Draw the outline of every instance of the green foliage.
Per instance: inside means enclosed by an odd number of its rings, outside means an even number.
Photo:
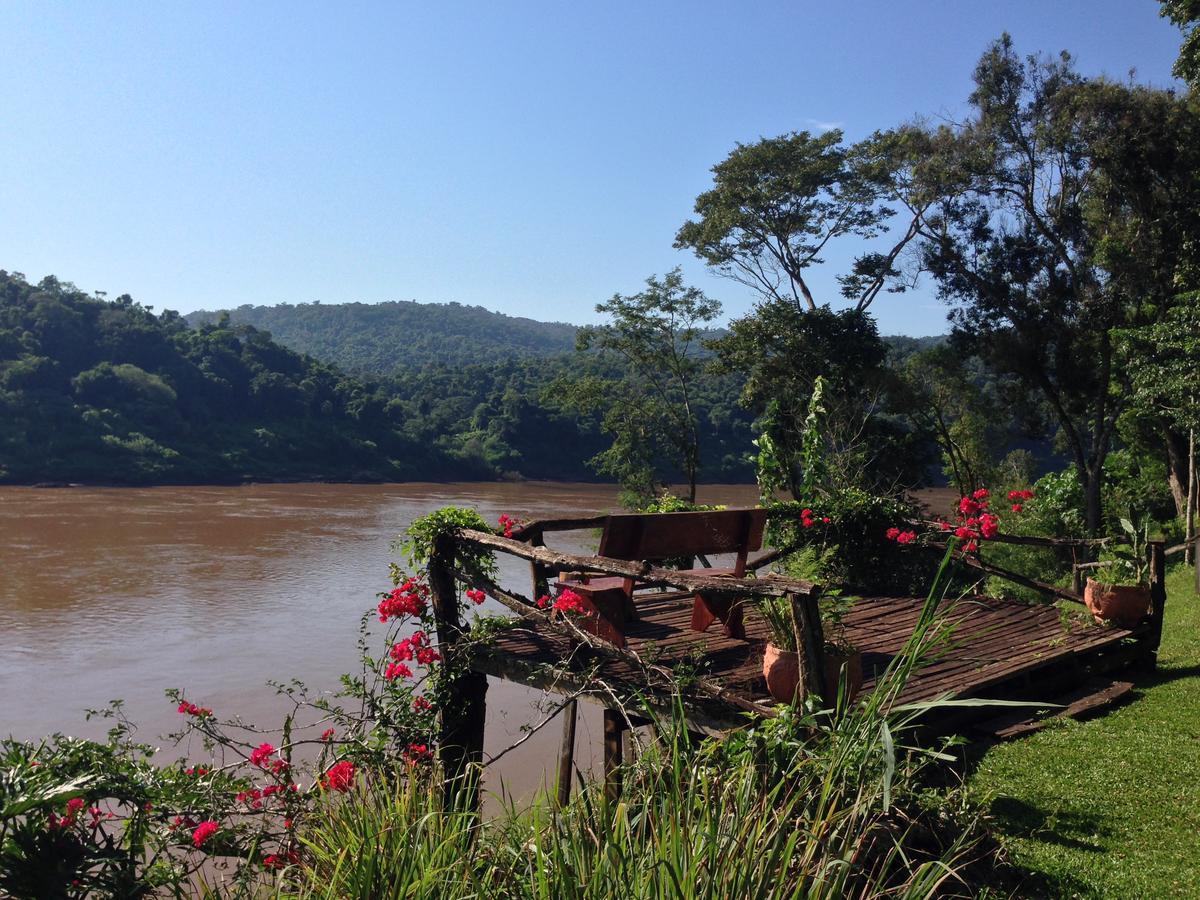
[[[857,593],[897,596],[920,590],[929,582],[935,569],[934,560],[924,554],[909,552],[886,537],[887,528],[917,516],[918,509],[909,501],[877,495],[855,488],[847,488],[807,501],[771,502],[765,544],[791,552],[799,551],[808,554],[807,559],[821,561],[821,584]],[[813,525],[805,527],[802,512],[807,507],[814,512]],[[780,565],[787,572],[790,564],[786,558]],[[803,555],[798,565],[805,565]]]
[[[1172,72],[1179,78],[1187,82],[1193,90],[1200,88],[1200,4],[1195,0],[1160,0],[1161,9],[1160,15],[1167,18],[1183,31],[1183,39],[1179,54]]]
[[[942,297],[953,305],[952,317],[959,340],[999,372],[1015,376],[1030,394],[1040,394],[1053,414],[1083,484],[1088,529],[1099,531],[1103,514],[1103,467],[1122,411],[1132,399],[1122,382],[1127,366],[1112,331],[1161,322],[1194,277],[1200,186],[1196,178],[1200,118],[1193,104],[1168,92],[1079,76],[1066,53],[1055,59],[1019,59],[1007,34],[987,49],[975,70],[971,117],[959,126],[909,130],[897,146],[907,147],[909,162],[902,179],[914,202],[927,204],[918,221],[922,262],[937,280]]]
[[[461,529],[468,529],[489,532],[495,531],[475,509],[447,506],[415,518],[405,530],[406,540],[397,542],[397,549],[403,552],[412,566],[424,567],[428,562],[438,537],[454,534]],[[458,545],[455,561],[465,572],[482,575],[493,580],[497,573],[494,554],[486,549]]]
[[[886,174],[886,157],[875,139],[844,148],[841,131],[833,130],[818,136],[803,131],[763,140],[751,145],[738,144],[725,160],[713,167],[714,187],[698,196],[694,209],[699,218],[685,223],[676,234],[675,247],[690,249],[719,273],[760,291],[769,305],[776,302],[798,310],[816,311],[821,304],[814,296],[806,279],[807,268],[822,263],[821,254],[840,237],[870,239],[879,236],[895,211],[883,204],[892,196]],[[882,289],[903,290],[904,285],[894,264],[901,247],[913,236],[909,232],[886,254],[870,252],[856,256],[850,271],[838,277],[844,296],[856,302],[855,312],[862,313]]]
[[[665,468],[682,473],[687,484],[689,501],[693,501],[701,462],[700,415],[696,385],[702,369],[699,342],[703,327],[720,314],[720,304],[706,297],[700,290],[685,286],[678,267],[660,279],[651,275],[643,292],[629,296],[616,295],[595,310],[610,317],[608,324],[580,328],[576,345],[581,352],[594,350],[619,362],[621,378],[578,377],[561,381],[565,403],[585,413],[601,415],[601,428],[613,437],[613,445],[591,460],[598,472],[612,476],[629,493],[644,500],[653,497],[659,488],[658,473]]]

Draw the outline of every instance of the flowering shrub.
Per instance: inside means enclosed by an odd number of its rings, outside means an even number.
[[[961,497],[955,509],[955,522],[943,521],[937,522],[936,529],[926,533],[933,535],[951,533],[961,542],[960,549],[966,553],[978,550],[980,541],[993,539],[1000,533],[1001,517],[991,510],[991,492],[985,488],[980,488],[968,496]],[[886,538],[900,544],[911,544],[918,541],[919,536],[916,530],[903,530],[895,525],[885,531]],[[1024,510],[1023,502],[1034,498],[1034,492],[1030,490],[1011,490],[1007,495],[1012,514],[1019,514]]]

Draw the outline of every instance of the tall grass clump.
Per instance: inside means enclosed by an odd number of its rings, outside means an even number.
[[[644,706],[636,711],[651,720],[650,736],[636,760],[625,768],[620,799],[607,799],[600,784],[587,782],[564,809],[542,802],[523,812],[511,808],[484,822],[466,810],[443,810],[437,785],[416,780],[404,783],[378,782],[326,809],[303,834],[309,865],[296,871],[283,895],[308,898],[471,897],[541,898],[926,897],[968,893],[961,871],[980,851],[972,828],[956,821],[946,794],[923,789],[922,771],[945,756],[935,749],[918,748],[911,739],[918,719],[932,704],[902,705],[896,701],[906,681],[945,636],[937,609],[949,577],[943,564],[912,638],[879,680],[876,690],[859,702],[810,703],[781,708],[777,717],[752,723],[721,741],[695,739],[687,730],[680,701],[669,714],[656,715]]]

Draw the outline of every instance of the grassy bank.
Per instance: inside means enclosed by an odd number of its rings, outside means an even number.
[[[1193,590],[1192,572],[1179,565],[1168,575],[1168,603],[1159,672],[1137,679],[1137,699],[1118,710],[1087,722],[1064,722],[1031,737],[989,750],[971,779],[970,794],[994,816],[994,824],[1014,863],[1031,873],[1025,889],[1029,894],[1059,897],[1128,897],[1197,896],[1200,892],[1200,600]]]

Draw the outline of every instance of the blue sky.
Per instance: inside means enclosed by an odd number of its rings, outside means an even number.
[[[0,76],[7,128],[0,146],[0,266],[37,279],[51,272],[86,289],[128,294],[156,308],[190,309],[306,301],[452,300],[539,319],[594,322],[593,305],[676,265],[736,317],[752,304],[748,290],[708,274],[694,256],[672,249],[673,235],[711,179],[709,170],[740,141],[837,125],[852,139],[918,116],[959,115],[969,92],[971,69],[987,43],[1008,29],[1021,52],[1071,50],[1083,71],[1167,86],[1180,37],[1151,0],[1021,0],[663,3],[102,3],[36,4],[7,0],[0,7],[5,50]],[[880,298],[873,308],[885,333],[929,334],[944,331],[944,310],[928,290]],[[833,270],[813,278],[819,291],[834,300]]]

